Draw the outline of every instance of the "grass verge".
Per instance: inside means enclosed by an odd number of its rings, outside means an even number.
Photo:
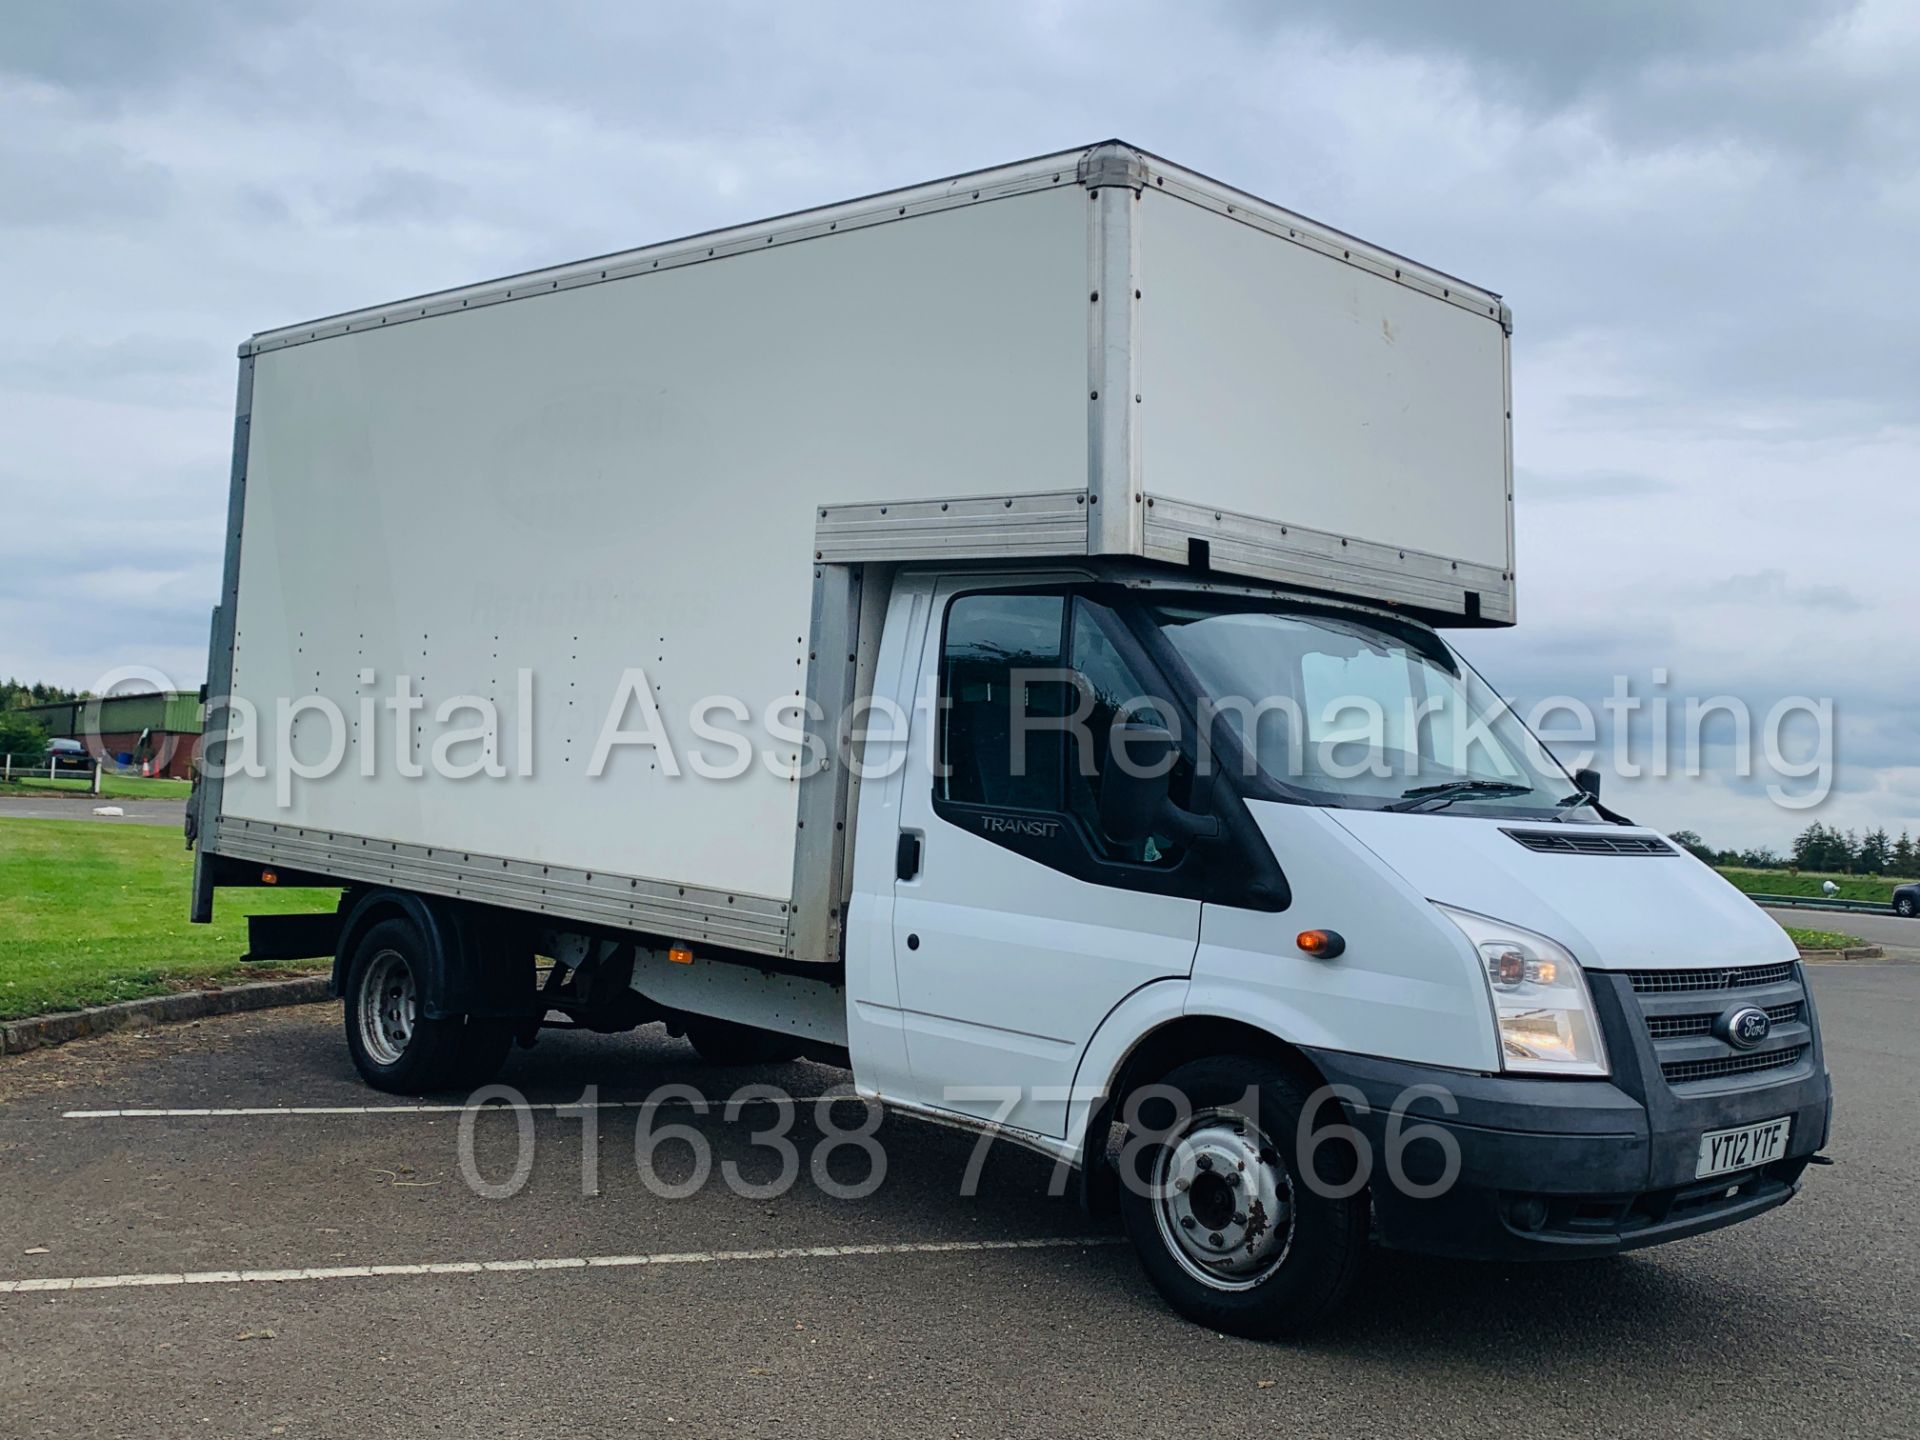
[[[193,859],[173,830],[76,821],[9,818],[0,813],[0,1019],[67,1010],[189,988],[206,981],[235,982],[291,973],[290,967],[241,966],[248,913],[283,913],[331,909],[338,899],[334,890],[254,890],[242,898],[230,893],[215,924],[187,923]]]
[[[1795,927],[1782,927],[1801,950],[1835,950],[1865,946],[1867,942],[1859,937],[1837,932]]]
[[[140,799],[186,799],[191,792],[191,781],[178,779],[160,779],[108,773],[102,776],[101,798]],[[11,781],[0,782],[0,794],[68,794],[86,796],[91,792],[91,776],[61,774],[57,776],[15,777]]]
[[[1804,896],[1818,898],[1823,896],[1822,883],[1831,880],[1838,888],[1837,898],[1891,906],[1893,888],[1909,881],[1902,878],[1802,872],[1796,875],[1780,870],[1761,870],[1728,867],[1718,870],[1728,881],[1746,893]]]

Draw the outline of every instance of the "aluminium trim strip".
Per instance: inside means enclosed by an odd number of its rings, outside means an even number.
[[[335,314],[254,334],[238,348],[246,356],[417,320],[693,264],[1066,185],[1087,185],[1096,195],[1105,187],[1138,185],[1170,194],[1492,319],[1510,329],[1511,315],[1496,294],[1116,140],[1107,141],[753,222]]]
[[[401,843],[336,831],[225,817],[202,840],[203,849],[229,858],[284,867],[348,881],[387,885],[617,928],[651,931],[671,939],[721,944],[746,951],[784,957],[789,952],[790,906],[778,899],[446,848]]]
[[[1082,489],[945,499],[825,505],[816,509],[815,560],[835,563],[1072,555],[1088,553],[1090,495]]]
[[[892,604],[894,567],[884,562],[862,566],[858,611],[854,623],[852,694],[857,700],[875,696],[879,662],[888,614]],[[866,718],[851,706],[844,720],[863,722],[846,726],[845,754],[835,754],[835,763],[844,763],[849,771],[837,823],[839,891],[830,898],[830,905],[839,911],[842,936],[853,896],[863,764],[852,764],[857,754],[864,757]]]
[[[1282,583],[1398,601],[1459,614],[1466,613],[1466,592],[1479,592],[1482,620],[1510,624],[1513,605],[1511,574],[1492,567],[1193,504],[1149,494],[1145,503],[1145,558],[1188,565],[1190,538],[1208,542],[1212,569],[1242,575],[1254,575]]]
[[[251,356],[239,360],[221,591],[210,625],[207,689],[197,786],[189,799],[193,823],[191,832],[196,846],[189,917],[192,923],[209,923],[213,918],[215,879],[204,855],[205,839],[219,819],[223,796],[226,737],[229,719],[225,702],[231,695],[237,631],[237,612],[255,364]]]
[[[1147,191],[1168,194],[1313,251],[1489,319],[1510,331],[1511,314],[1499,294],[1355,237],[1196,172],[1147,153]]]
[[[1136,555],[1141,553],[1142,523],[1136,498],[1141,494],[1142,458],[1136,352],[1139,295],[1138,192],[1125,183],[1110,183],[1089,192],[1088,269],[1090,286],[1088,379],[1090,408],[1087,446],[1090,516],[1089,553]],[[1133,172],[1144,182],[1144,158],[1129,149],[1103,146],[1100,165],[1089,170]]]
[[[1080,164],[1097,146],[1062,152],[758,221],[346,312],[256,334],[239,346],[244,356],[465,310],[678,268],[1006,198],[1080,184]]]
[[[1506,567],[1511,585],[1517,573],[1517,553],[1514,470],[1512,357],[1510,311],[1503,305],[1502,369],[1503,379],[1503,469],[1506,503]],[[1517,623],[1517,597],[1510,592],[1510,621]]]
[[[814,564],[805,687],[808,742],[804,766],[812,767],[811,744],[819,745],[820,767],[803,769],[798,782],[791,889],[790,958],[834,963],[841,959],[844,919],[841,901],[844,828],[852,769],[837,752],[839,738],[854,706],[859,621],[864,574],[853,565]]]

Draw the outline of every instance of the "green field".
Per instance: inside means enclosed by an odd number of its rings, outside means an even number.
[[[1890,905],[1893,888],[1908,882],[1905,878],[1860,876],[1806,872],[1795,874],[1782,870],[1764,870],[1724,867],[1718,871],[1731,883],[1746,893],[1822,897],[1822,883],[1831,880],[1838,888],[1838,898]]]
[[[226,893],[214,925],[189,925],[187,918],[193,860],[172,828],[76,821],[8,818],[0,810],[0,1019],[101,1004],[186,988],[208,980],[240,981],[288,971],[241,966],[248,914],[331,909],[336,891],[263,889]]]
[[[138,776],[107,773],[102,776],[101,798],[142,799],[186,799],[191,791],[191,781],[175,779],[152,779]],[[91,777],[63,772],[56,777],[42,775],[31,777],[15,776],[12,780],[0,782],[0,795],[19,793],[52,793],[86,795],[91,792]]]
[[[1803,950],[1831,950],[1865,946],[1866,942],[1859,937],[1837,932],[1788,926],[1784,928],[1791,939]]]

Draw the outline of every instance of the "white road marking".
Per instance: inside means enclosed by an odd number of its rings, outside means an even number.
[[[163,1286],[285,1283],[383,1277],[408,1277],[488,1273],[838,1258],[852,1256],[885,1256],[1112,1246],[1126,1242],[1121,1236],[1066,1236],[1002,1240],[885,1243],[508,1260],[442,1262],[64,1277],[36,1277],[0,1281],[0,1295],[121,1289]]]
[[[360,1106],[279,1106],[179,1108],[138,1108],[69,1110],[60,1117],[69,1120],[378,1115],[459,1113],[496,1110],[510,1113],[517,1109],[540,1112],[593,1110],[655,1109],[667,1106],[690,1106],[693,1102],[681,1098],[663,1101],[527,1102],[517,1107],[503,1101],[480,1104],[408,1104]],[[753,1105],[793,1105],[822,1100],[856,1100],[860,1098],[851,1092],[822,1096],[750,1096],[739,1102],[742,1107]],[[711,1111],[722,1112],[731,1100],[713,1097],[705,1102]]]

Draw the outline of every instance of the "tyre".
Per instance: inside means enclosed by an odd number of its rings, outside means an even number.
[[[427,1019],[417,1012],[427,946],[417,931],[407,920],[395,918],[376,923],[360,938],[348,970],[344,1020],[347,1045],[357,1070],[370,1087],[392,1093],[418,1094],[447,1088],[461,1082],[465,1026],[461,1019]]]
[[[1307,1332],[1337,1308],[1353,1282],[1367,1249],[1369,1214],[1364,1191],[1351,1194],[1355,1158],[1338,1144],[1324,1143],[1310,1151],[1316,1172],[1311,1183],[1302,1175],[1296,1141],[1311,1091],[1286,1069],[1247,1055],[1189,1061],[1159,1083],[1186,1100],[1149,1099],[1134,1106],[1121,1162],[1120,1209],[1126,1230],[1149,1277],[1165,1299],[1183,1315],[1216,1330],[1260,1339]]]
[[[799,1056],[803,1044],[798,1038],[713,1018],[699,1018],[686,1021],[686,1035],[703,1060],[715,1065],[732,1066],[776,1064],[790,1062]]]
[[[1920,902],[1912,896],[1900,896],[1894,903],[1894,910],[1903,917],[1912,918],[1920,913]]]

